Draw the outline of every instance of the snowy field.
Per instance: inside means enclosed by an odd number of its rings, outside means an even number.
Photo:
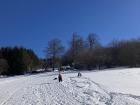
[[[45,73],[34,75],[18,76],[6,78],[1,78],[0,81],[0,105],[140,105],[140,69],[138,68],[132,68],[130,69],[123,69],[113,70],[94,72],[93,71],[89,72],[82,72],[83,76],[79,78],[77,77],[77,73],[67,73],[63,74],[63,79],[65,80],[61,83],[60,83],[56,80],[53,79],[56,78],[58,73]]]

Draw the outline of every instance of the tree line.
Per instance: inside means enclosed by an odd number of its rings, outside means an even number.
[[[68,47],[65,51],[60,39],[52,39],[52,40],[48,42],[48,46],[46,49],[46,58],[45,63],[46,61],[46,67],[52,67],[54,71],[54,68],[61,68],[62,65],[69,65],[74,69],[82,70],[89,69],[87,70],[96,69],[100,69],[116,67],[124,66],[131,67],[140,67],[140,39],[120,40],[115,40],[111,41],[111,43],[105,46],[102,45],[99,41],[99,37],[94,33],[90,33],[87,37],[86,39],[85,39],[76,33],[73,33],[73,34]]]
[[[4,47],[0,48],[0,75],[17,75],[26,73],[31,72],[39,68],[45,68],[46,70],[49,68],[53,68],[54,71],[56,67],[57,68],[62,69],[62,66],[66,66],[70,65],[71,69],[85,70],[102,69],[116,67],[124,66],[131,67],[140,67],[140,39],[120,40],[115,40],[111,41],[108,45],[104,46],[100,43],[98,35],[94,33],[90,33],[85,39],[81,36],[76,33],[73,33],[68,45],[66,49],[59,38],[55,38],[49,41],[46,49],[45,50],[46,58],[44,59],[39,59],[37,55],[34,53],[32,49],[29,49],[21,47]]]
[[[23,74],[29,72],[30,72],[36,68],[39,67],[40,63],[40,62],[37,56],[31,49],[27,49],[22,47],[3,47],[5,48],[0,48],[0,75],[16,75]]]

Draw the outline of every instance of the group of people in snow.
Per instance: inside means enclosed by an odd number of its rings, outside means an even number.
[[[62,74],[60,72],[58,76],[58,81],[61,82],[63,81]],[[82,76],[81,72],[78,72],[78,75],[76,76],[81,77]],[[55,79],[57,79],[56,77]]]

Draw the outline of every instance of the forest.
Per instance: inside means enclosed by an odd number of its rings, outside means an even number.
[[[23,74],[29,72],[30,72],[35,69],[39,67],[40,63],[39,59],[35,53],[34,54],[33,50],[24,48],[22,47],[3,47],[5,48],[0,48],[0,74],[5,75],[18,75]]]

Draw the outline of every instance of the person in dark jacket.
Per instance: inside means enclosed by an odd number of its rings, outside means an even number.
[[[78,72],[78,77],[81,77],[82,76],[81,72]]]
[[[62,82],[62,76],[59,72],[58,78],[59,82]]]

